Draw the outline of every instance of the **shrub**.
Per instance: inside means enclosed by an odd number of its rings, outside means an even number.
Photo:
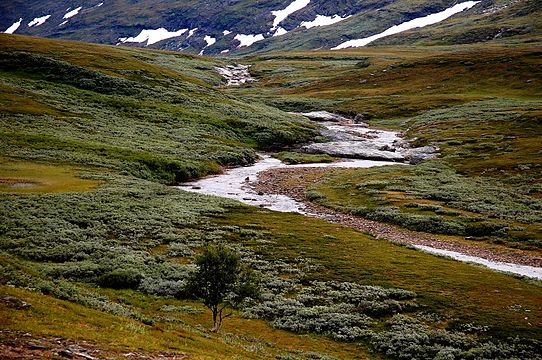
[[[133,270],[121,269],[116,269],[103,275],[98,279],[98,284],[101,286],[116,289],[137,289],[142,281],[143,277],[140,273]]]

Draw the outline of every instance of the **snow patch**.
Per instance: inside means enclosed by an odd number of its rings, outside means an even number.
[[[9,28],[4,31],[4,33],[11,34],[13,34],[19,27],[20,26],[23,19],[21,17],[17,22],[13,23]]]
[[[224,36],[226,36],[232,33],[232,32],[228,30],[224,30],[223,33]]]
[[[187,39],[193,36],[198,29],[199,28],[193,28],[195,29],[191,29],[188,34]]]
[[[281,36],[287,33],[288,31],[285,29],[281,27],[278,27],[274,34],[273,33],[273,37],[280,36]]]
[[[79,7],[75,9],[66,13],[63,17],[63,19],[68,19],[78,14],[82,7]]]
[[[206,41],[207,45],[206,47],[210,46],[216,43],[216,38],[214,38],[210,36],[206,35],[204,38],[204,41]]]
[[[123,38],[119,38],[120,43],[142,43],[146,41],[148,46],[163,40],[171,38],[178,37],[184,34],[189,29],[182,29],[177,31],[171,32],[162,27],[158,29],[146,29],[141,31],[140,34],[135,37]]]
[[[28,23],[28,27],[37,26],[39,26],[46,22],[50,17],[52,15],[48,15],[44,16],[35,18],[30,22]]]
[[[226,50],[223,50],[219,53],[224,54],[229,53],[230,50],[228,49],[224,49]]]
[[[302,22],[299,27],[304,27],[308,29],[311,28],[315,27],[331,25],[349,18],[351,16],[341,17],[340,15],[328,16],[321,15],[317,15],[315,19],[313,21],[307,22]]]
[[[288,5],[285,9],[281,10],[272,11],[272,14],[275,18],[273,22],[273,29],[276,29],[278,25],[290,15],[295,12],[302,9],[307,6],[310,2],[310,0],[295,0]]]
[[[199,54],[200,56],[203,55],[204,52],[207,47],[211,46],[216,43],[216,38],[214,38],[210,36],[206,35],[204,38],[204,40],[207,44],[200,52]]]
[[[234,39],[239,41],[241,45],[238,45],[238,49],[239,48],[246,46],[246,47],[250,46],[256,42],[263,40],[264,40],[264,38],[263,34],[252,35],[252,34],[247,35],[243,34],[237,34],[234,38]]]
[[[60,26],[65,25],[68,21],[66,21],[68,20],[64,21],[57,26]],[[125,37],[124,39],[126,39]]]
[[[349,40],[331,49],[334,50],[343,49],[351,47],[362,47],[380,38],[406,31],[411,29],[424,27],[430,25],[440,22],[458,13],[471,8],[481,1],[468,1],[456,5],[443,11],[418,18],[393,26],[381,33],[361,39]]]
[[[105,3],[101,2],[97,5],[96,6],[96,7],[100,7]]]

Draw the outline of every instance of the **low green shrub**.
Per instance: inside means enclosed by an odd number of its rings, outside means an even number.
[[[134,270],[124,269],[116,269],[103,275],[99,278],[97,282],[99,286],[106,287],[116,289],[137,289],[139,286],[143,278],[142,274]]]

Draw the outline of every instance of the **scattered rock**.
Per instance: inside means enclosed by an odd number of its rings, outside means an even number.
[[[246,83],[252,83],[258,81],[250,75],[249,69],[250,65],[237,64],[239,65],[229,65],[225,67],[215,67],[215,70],[227,80],[227,86],[239,86]]]
[[[42,350],[47,349],[47,347],[42,345],[42,344],[34,342],[28,342],[27,347],[32,350]]]
[[[345,122],[347,123],[352,121],[351,119],[344,117],[340,115],[331,113],[326,111],[316,111],[314,112],[302,113],[302,115],[314,121],[322,121],[341,122]]]
[[[19,309],[25,309],[31,307],[31,304],[27,303],[24,301],[16,297],[7,295],[9,296],[6,296],[2,297],[2,301],[8,305],[8,306]]]
[[[438,155],[438,148],[430,146],[415,148],[411,148],[410,143],[402,138],[398,132],[386,130],[380,130],[368,128],[365,124],[354,124],[352,123],[346,124],[342,120],[341,123],[331,122],[324,123],[325,128],[320,131],[322,136],[328,139],[328,142],[310,144],[302,147],[301,151],[314,154],[325,154],[336,157],[362,159],[383,161],[402,162],[416,164],[422,161],[434,158]],[[325,112],[317,112],[308,114],[323,114],[319,117],[323,119],[332,117],[346,119],[337,115]],[[354,121],[360,121],[364,117],[361,115],[357,115]]]
[[[61,349],[57,354],[60,356],[67,358],[73,358],[73,353],[70,351],[66,349]]]

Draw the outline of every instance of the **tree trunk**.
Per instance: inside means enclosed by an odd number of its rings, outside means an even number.
[[[213,316],[213,327],[211,331],[214,332],[218,332],[219,330],[218,317],[218,308],[217,306],[213,306],[211,309]]]

